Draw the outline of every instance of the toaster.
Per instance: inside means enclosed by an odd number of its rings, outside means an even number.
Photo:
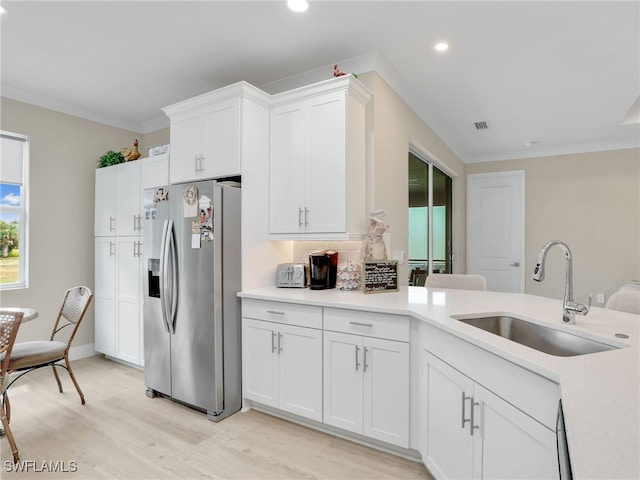
[[[277,265],[277,274],[276,283],[277,287],[294,288],[305,288],[307,285],[307,265],[299,263],[285,263]]]

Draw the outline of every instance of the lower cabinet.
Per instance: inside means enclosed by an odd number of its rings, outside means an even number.
[[[407,448],[409,444],[409,343],[335,332],[325,332],[324,345],[324,423],[396,445]]]
[[[142,270],[142,237],[95,237],[95,350],[102,353],[138,366],[143,365],[142,330],[141,316],[142,308],[141,298]]]
[[[322,331],[313,329],[249,319],[244,319],[244,345],[247,350],[245,357],[246,366],[245,397],[316,421],[322,421]]]
[[[332,308],[324,308],[324,423],[405,448],[409,447],[410,366],[409,339],[410,323],[407,317]]]
[[[433,355],[426,352],[422,360],[426,362],[426,447],[423,451],[423,462],[436,478],[495,479],[555,479],[559,477],[555,432],[550,429]]]
[[[255,319],[246,317],[247,311],[243,303],[243,394],[245,398],[307,418],[322,422],[322,330],[318,329]],[[264,314],[279,317],[284,321],[295,317],[295,313],[280,305],[272,308],[267,306]]]

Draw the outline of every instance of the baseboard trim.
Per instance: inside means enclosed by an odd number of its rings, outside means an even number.
[[[308,419],[253,401],[243,398],[244,402],[241,412],[245,413],[252,409],[316,430],[381,451],[419,463],[424,463],[419,452],[411,448],[407,449],[393,445],[340,429],[323,423]]]
[[[69,360],[76,360],[93,356],[97,354],[97,353],[94,347],[94,343],[90,343],[82,345],[75,346],[71,346],[69,353]]]

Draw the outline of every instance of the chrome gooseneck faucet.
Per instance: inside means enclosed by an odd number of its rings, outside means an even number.
[[[545,244],[543,247],[533,272],[532,279],[537,282],[542,282],[544,279],[544,268],[547,254],[550,248],[556,245],[562,249],[566,258],[566,274],[565,289],[563,305],[563,322],[570,324],[575,324],[575,314],[587,315],[591,306],[592,294],[588,295],[589,302],[588,306],[576,303],[573,300],[572,260],[571,252],[569,248],[564,242],[557,240],[552,240]]]

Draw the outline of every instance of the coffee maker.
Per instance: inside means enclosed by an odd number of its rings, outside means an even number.
[[[334,251],[327,251],[323,250],[314,252],[309,255],[309,288],[313,290],[328,289],[335,288],[336,284],[338,257],[338,253]]]

